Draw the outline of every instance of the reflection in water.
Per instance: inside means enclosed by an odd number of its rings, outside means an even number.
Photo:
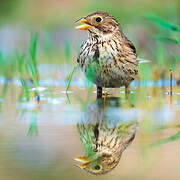
[[[38,133],[37,121],[38,111],[37,110],[33,110],[31,119],[30,124],[29,130],[28,131],[28,135],[31,136],[35,134],[36,136]]]
[[[119,98],[109,98],[104,101],[104,99],[99,99],[94,103],[87,106],[84,113],[83,113],[80,121],[77,126],[81,141],[84,146],[85,150],[85,156],[74,159],[82,164],[76,165],[79,167],[93,174],[97,175],[104,174],[110,171],[117,166],[120,160],[121,156],[123,152],[129,145],[133,140],[136,133],[137,123],[136,119],[131,116],[127,121],[128,112],[129,110],[125,113],[126,117],[122,116],[122,114],[118,115],[117,110],[118,108],[120,113],[121,113],[119,106]],[[116,111],[112,111],[113,108]],[[114,115],[113,112],[117,112]]]

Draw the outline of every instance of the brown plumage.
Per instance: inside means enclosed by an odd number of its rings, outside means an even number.
[[[105,104],[103,99],[98,99],[95,103],[87,105],[85,112],[82,114],[82,118],[80,122],[79,122],[77,126],[80,137],[85,149],[85,156],[74,159],[83,164],[78,165],[80,168],[92,174],[97,175],[101,175],[109,172],[117,166],[120,160],[124,150],[129,146],[134,139],[136,133],[137,123],[136,118],[130,119],[127,121],[120,111],[119,106],[119,98],[107,98]],[[116,110],[118,106],[118,112]],[[129,109],[128,111],[123,113],[128,113]],[[114,113],[113,115],[112,110]]]
[[[96,84],[99,89],[102,89],[102,87],[114,88],[123,86],[128,87],[138,73],[137,58],[136,50],[133,44],[123,33],[119,24],[115,18],[107,13],[98,11],[90,14],[87,16],[77,21],[84,24],[77,27],[77,29],[83,30],[87,30],[89,37],[82,45],[77,60],[80,66],[86,74],[87,78]]]

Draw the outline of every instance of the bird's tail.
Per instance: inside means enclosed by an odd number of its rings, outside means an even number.
[[[144,59],[141,58],[137,58],[137,59],[138,64],[145,63],[149,63],[153,61]]]

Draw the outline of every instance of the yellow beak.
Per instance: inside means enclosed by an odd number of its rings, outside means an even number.
[[[87,19],[83,18],[78,21],[76,21],[80,23],[84,23],[84,24],[74,27],[79,30],[87,30],[91,27],[93,27],[89,24],[88,23]]]
[[[80,157],[76,158],[73,160],[83,163],[79,165],[75,165],[81,169],[85,169],[87,166],[87,165],[90,161],[85,157]]]

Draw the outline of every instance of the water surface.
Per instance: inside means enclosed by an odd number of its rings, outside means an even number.
[[[0,178],[5,180],[18,179],[24,179],[28,180],[41,179],[49,180],[64,179],[111,179],[179,179],[180,175],[179,151],[180,147],[179,140],[180,136],[179,129],[179,98],[178,87],[174,87],[176,91],[172,97],[172,104],[170,104],[170,96],[168,93],[168,86],[163,89],[158,87],[148,86],[145,96],[143,87],[137,88],[132,87],[130,97],[126,99],[123,88],[114,90],[109,89],[110,95],[109,97],[97,100],[96,97],[95,88],[88,88],[77,86],[75,80],[67,95],[65,92],[65,87],[59,84],[53,85],[51,89],[47,86],[43,86],[39,89],[40,95],[40,102],[36,101],[33,94],[33,89],[30,90],[31,97],[29,102],[24,98],[18,101],[21,91],[21,86],[13,82],[9,83],[9,87],[5,98],[1,99],[0,130]],[[97,140],[97,136],[103,135],[109,137],[113,129],[118,129],[114,136],[122,138],[121,145],[117,148],[122,148],[122,152],[118,156],[119,159],[117,165],[103,175],[96,176],[76,166],[82,164],[73,159],[89,154],[86,146],[83,142],[84,133],[91,134],[90,150],[92,154],[95,148],[93,142]],[[103,128],[94,128],[98,124],[103,125]],[[96,137],[92,135],[92,133],[96,133]],[[109,146],[113,146],[111,141]]]

